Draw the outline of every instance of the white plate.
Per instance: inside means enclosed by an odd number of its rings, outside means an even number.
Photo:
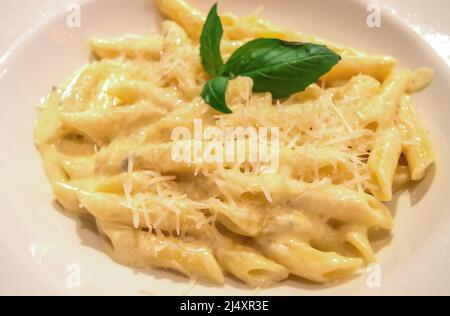
[[[145,33],[158,30],[161,20],[150,0],[121,1],[115,0],[81,1],[81,28],[67,28],[66,2],[50,0],[42,1],[8,1],[1,3],[0,49],[6,52],[0,59],[0,202],[0,294],[184,294],[190,286],[186,278],[168,272],[152,270],[147,272],[121,266],[113,262],[102,252],[93,228],[82,224],[78,220],[56,210],[40,159],[33,142],[33,129],[37,114],[35,108],[53,85],[58,83],[75,69],[90,59],[86,40],[93,36],[113,36],[125,33]],[[450,247],[449,166],[446,160],[449,156],[450,112],[448,97],[450,82],[448,37],[438,32],[450,32],[450,26],[446,17],[450,10],[448,1],[435,1],[422,12],[418,11],[423,1],[395,1],[395,10],[390,6],[392,1],[385,1],[382,10],[381,28],[369,28],[366,24],[366,4],[361,1],[341,1],[254,0],[250,1],[222,1],[219,10],[247,14],[264,4],[263,16],[290,28],[313,34],[375,53],[388,53],[398,58],[403,66],[413,68],[423,66],[432,67],[435,71],[434,81],[427,90],[415,96],[415,101],[424,112],[438,156],[436,167],[421,183],[413,187],[389,205],[395,213],[395,227],[392,242],[378,253],[381,270],[381,287],[367,286],[369,271],[361,271],[360,275],[346,282],[323,286],[301,283],[290,280],[272,288],[263,290],[258,294],[291,295],[316,294],[450,294]],[[200,282],[188,294],[251,294],[256,293],[233,280],[227,279],[226,286],[220,287]],[[191,0],[206,11],[213,1]],[[80,287],[77,287],[77,271],[80,277]]]

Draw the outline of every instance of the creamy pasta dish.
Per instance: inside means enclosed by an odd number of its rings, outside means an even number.
[[[40,112],[35,132],[35,139],[56,199],[68,211],[92,216],[109,255],[118,263],[143,268],[153,267],[174,270],[193,279],[200,278],[222,285],[225,275],[231,275],[252,287],[268,286],[293,275],[315,282],[323,283],[349,277],[376,259],[371,243],[381,233],[389,232],[393,226],[393,216],[382,202],[391,200],[393,193],[413,181],[421,180],[436,159],[426,129],[413,107],[411,95],[427,86],[433,76],[430,68],[411,70],[398,68],[393,57],[368,54],[315,37],[287,30],[255,16],[239,17],[227,13],[219,14],[223,32],[219,52],[225,61],[242,46],[256,39],[270,39],[282,49],[291,50],[289,41],[314,44],[340,56],[338,62],[305,88],[285,96],[261,86],[255,77],[228,72],[223,93],[227,111],[219,111],[201,93],[211,76],[204,68],[199,50],[202,33],[207,16],[182,0],[155,0],[156,5],[167,19],[162,24],[160,35],[127,35],[111,39],[92,39],[90,44],[95,60],[76,71],[65,81],[51,90]],[[272,151],[276,149],[278,166],[275,171],[265,173],[264,161],[249,159],[217,162],[203,159],[187,161],[173,159],[173,129],[182,128],[195,134],[195,124],[201,120],[203,130],[211,126],[219,130],[238,127],[268,128],[272,137],[267,141]],[[195,141],[205,148],[213,139],[203,139]]]

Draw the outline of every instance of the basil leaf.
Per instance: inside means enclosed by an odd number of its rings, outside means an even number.
[[[223,61],[221,55],[220,48],[220,44],[223,33],[223,29],[221,21],[217,14],[217,4],[213,4],[215,5],[211,8],[207,18],[202,30],[200,38],[200,52],[201,62],[203,67],[205,71],[213,77],[220,74],[223,65]]]
[[[246,43],[234,52],[225,65],[223,75],[234,77],[237,76],[246,76],[252,78],[254,83],[253,91],[260,92],[271,92],[274,98],[282,98],[287,97],[296,92],[303,91],[306,87],[315,82],[324,74],[325,74],[342,58],[331,50],[324,46],[310,43],[288,42],[277,39],[261,38]]]
[[[222,76],[218,76],[213,79],[209,80],[204,86],[201,95],[205,102],[215,109],[223,113],[228,114],[233,112],[227,107],[225,99],[225,95],[227,84],[230,78]]]

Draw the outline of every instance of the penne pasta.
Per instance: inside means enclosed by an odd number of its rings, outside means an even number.
[[[306,279],[321,283],[328,282],[338,279],[350,276],[356,270],[362,266],[363,260],[359,258],[344,257],[334,252],[326,252],[318,250],[300,241],[290,238],[276,238],[269,237],[258,240],[262,248],[264,253],[270,258],[282,264],[289,269],[290,273]]]
[[[376,139],[368,160],[368,167],[371,173],[371,177],[376,189],[372,190],[372,194],[380,200],[383,201],[388,201],[392,199],[392,187],[394,175],[396,170],[401,152],[401,138],[400,134],[396,128],[393,127],[380,132]]]
[[[404,142],[402,149],[407,161],[412,180],[419,180],[423,178],[427,169],[435,160],[435,154],[426,131],[423,127],[410,103],[410,98],[404,97],[402,100],[399,110],[400,128],[401,129]]]
[[[128,227],[112,224],[107,222],[97,221],[97,225],[100,231],[106,238],[106,248],[111,256],[120,263],[145,268],[150,266],[155,267],[172,269],[177,271],[190,277],[200,276],[213,282],[221,284],[225,281],[221,269],[211,251],[207,246],[197,242],[186,242],[170,237],[160,237]]]
[[[287,278],[289,274],[288,270],[283,266],[263,256],[256,251],[254,249],[242,246],[234,246],[236,247],[224,248],[219,248],[216,253],[217,253],[218,262],[229,272],[239,279],[253,287],[266,287]]]

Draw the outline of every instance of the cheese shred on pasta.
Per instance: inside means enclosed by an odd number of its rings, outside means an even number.
[[[366,264],[375,260],[370,241],[373,230],[391,230],[393,222],[390,212],[381,202],[391,200],[393,191],[401,189],[411,180],[421,180],[436,158],[428,136],[411,102],[411,94],[425,87],[431,80],[432,70],[425,68],[414,71],[395,68],[395,58],[371,55],[311,36],[288,31],[254,16],[239,18],[227,13],[221,16],[224,26],[222,54],[226,59],[241,45],[255,38],[268,37],[324,44],[341,55],[342,60],[316,83],[284,100],[273,100],[270,93],[252,93],[253,82],[250,78],[238,77],[229,82],[225,97],[232,113],[222,114],[207,106],[199,95],[209,76],[202,69],[199,56],[199,35],[206,16],[181,0],[155,0],[156,5],[168,18],[162,25],[162,33],[149,36],[127,36],[115,39],[93,39],[90,44],[97,60],[83,67],[49,94],[39,116],[35,136],[54,195],[65,208],[74,212],[91,214],[95,219],[108,253],[120,263],[141,267],[161,267],[176,270],[196,281],[198,277],[218,283],[224,283],[224,273],[229,273],[256,289],[285,279],[291,274],[316,282],[328,282],[350,276]],[[204,127],[279,127],[279,172],[264,174],[261,162],[245,161],[241,163],[176,162],[171,159],[171,130],[182,125],[193,132],[195,119],[201,119]]]

